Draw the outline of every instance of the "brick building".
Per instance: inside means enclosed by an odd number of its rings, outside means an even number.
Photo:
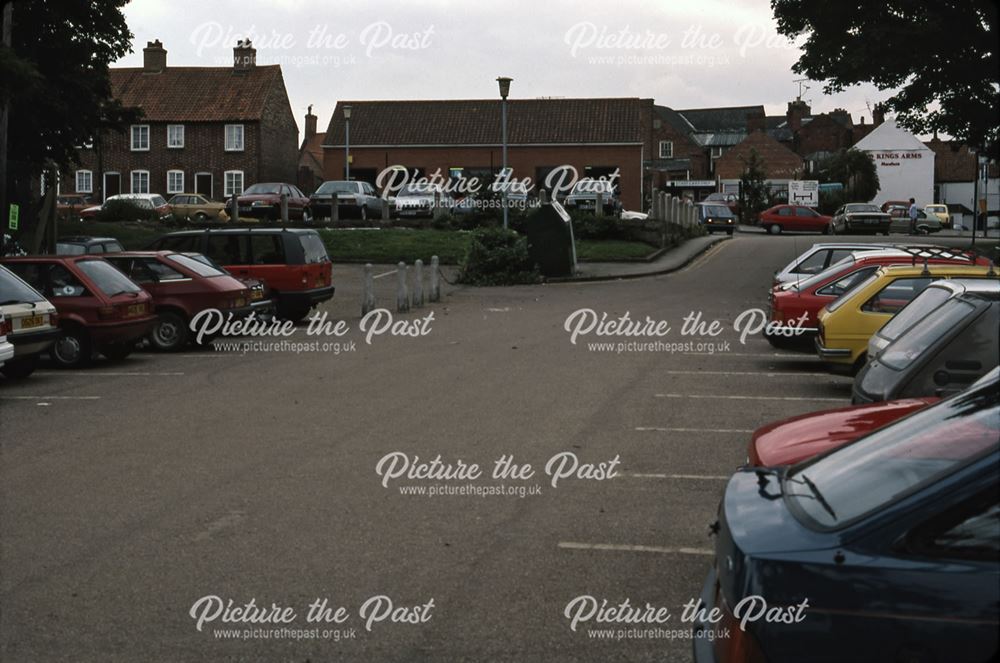
[[[742,176],[752,151],[756,152],[760,158],[768,180],[772,185],[785,183],[789,180],[799,179],[803,173],[804,161],[800,156],[764,131],[757,130],[751,133],[741,142],[718,159],[715,164],[716,174],[726,191],[736,191],[733,187]]]
[[[299,149],[297,184],[300,189],[307,194],[312,194],[324,180],[323,173],[323,143],[326,136],[325,132],[317,132],[317,116],[312,113],[312,106],[310,105],[305,117],[304,128],[304,137]]]
[[[336,106],[323,141],[323,175],[326,180],[344,179],[346,142],[343,106],[350,106],[350,177],[375,184],[379,171],[398,164],[426,176],[440,170],[442,177],[477,177],[488,182],[501,168],[501,100],[480,100],[344,101]],[[640,129],[641,101],[637,98],[609,98],[601,99],[508,99],[508,162],[516,179],[529,178],[539,187],[553,168],[565,165],[575,168],[579,177],[607,176],[618,169],[620,195],[624,209],[640,209],[643,193],[643,141]]]
[[[240,42],[234,49],[233,67],[167,67],[166,51],[158,40],[149,43],[144,50],[144,65],[140,68],[111,68],[110,75],[113,96],[125,106],[140,108],[143,116],[123,133],[111,132],[95,137],[93,145],[81,147],[79,168],[61,176],[60,191],[89,194],[96,201],[118,193],[160,193],[167,197],[175,193],[196,191],[216,200],[237,192],[259,181],[295,182],[298,134],[279,65],[256,66],[256,52],[249,40]]]

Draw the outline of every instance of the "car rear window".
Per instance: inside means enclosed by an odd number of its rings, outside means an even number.
[[[930,408],[926,409],[824,456],[791,468],[782,484],[784,497],[797,517],[822,528],[838,528],[888,505],[958,470],[982,455],[1000,447],[1000,393],[994,381]]]
[[[936,309],[951,297],[951,291],[938,287],[929,287],[886,323],[877,334],[883,338],[891,341],[898,337],[915,323]]]
[[[86,247],[80,244],[71,243],[57,242],[56,247],[56,255],[82,255],[86,253]]]
[[[120,271],[104,260],[82,260],[77,262],[78,267],[94,284],[100,291],[109,296],[125,293],[136,293],[141,292],[142,288],[130,280]]]
[[[210,265],[191,257],[180,254],[169,254],[167,259],[201,276],[210,278],[227,275],[224,272]]]
[[[23,281],[11,271],[0,265],[0,304],[39,302],[45,301],[45,298],[36,290]]]
[[[903,370],[922,355],[932,344],[949,330],[959,324],[976,310],[973,305],[958,298],[954,298],[942,305],[930,315],[924,318],[900,336],[883,351],[879,358],[882,363],[896,370]]]
[[[299,240],[304,252],[305,262],[309,264],[329,262],[329,257],[325,246],[318,234],[311,233],[299,234]]]

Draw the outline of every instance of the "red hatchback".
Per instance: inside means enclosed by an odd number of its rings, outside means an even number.
[[[811,208],[799,205],[782,204],[769,208],[760,214],[759,225],[772,234],[778,234],[784,231],[820,232],[827,235],[830,231],[831,217],[820,214]]]
[[[226,273],[189,256],[169,251],[138,251],[104,255],[105,258],[152,294],[156,315],[156,322],[149,334],[150,341],[155,348],[164,351],[178,350],[185,346],[191,337],[189,326],[191,319],[202,310],[216,309],[237,319],[247,317],[252,311],[251,296],[247,286]]]
[[[968,254],[930,247],[911,249],[885,249],[856,252],[825,270],[798,283],[788,283],[773,287],[769,295],[770,318],[771,324],[764,330],[764,337],[775,347],[813,351],[813,339],[816,335],[820,310],[858,285],[884,265],[897,264],[907,264],[926,261],[931,264],[971,264],[989,265],[988,259],[979,258],[974,261]],[[795,326],[802,330],[800,334],[794,334]]]
[[[90,362],[95,351],[113,360],[123,359],[131,353],[137,341],[150,332],[156,319],[153,313],[151,296],[100,256],[30,256],[3,258],[1,263],[41,293],[56,306],[59,317],[60,336],[48,352],[53,360],[63,367],[80,367]]]

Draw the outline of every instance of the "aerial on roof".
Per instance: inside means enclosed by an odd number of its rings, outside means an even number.
[[[351,106],[350,139],[351,146],[440,145],[499,145],[501,141],[501,104],[498,99],[482,100],[346,101],[338,103],[332,116],[324,145],[338,147],[345,143],[343,106]],[[590,99],[520,99],[508,101],[508,144],[640,144],[640,100],[636,98]]]
[[[157,73],[146,73],[143,68],[113,68],[109,70],[113,96],[127,107],[140,107],[144,113],[143,119],[154,122],[188,122],[255,121],[261,119],[267,98],[277,82],[284,88],[280,65],[265,65],[237,71],[232,67],[169,67]]]

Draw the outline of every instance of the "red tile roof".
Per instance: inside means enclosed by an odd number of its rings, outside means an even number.
[[[499,99],[480,100],[362,101],[339,102],[328,126],[326,145],[339,146],[344,144],[343,106],[351,105],[350,140],[352,145],[495,145],[501,142],[501,103]],[[583,143],[640,143],[640,100],[636,98],[605,98],[601,99],[520,99],[508,101],[508,144]]]
[[[782,179],[795,178],[801,174],[803,167],[802,158],[763,131],[755,131],[740,143],[727,151],[715,162],[716,175],[721,179],[737,179],[741,177],[745,168],[745,161],[749,159],[751,150],[755,150],[761,159],[763,168],[768,179]]]
[[[284,85],[280,65],[268,65],[254,67],[238,73],[231,67],[169,67],[159,73],[145,73],[142,68],[111,68],[110,75],[113,95],[124,105],[139,107],[144,111],[144,119],[154,122],[192,122],[255,121],[261,118],[267,96],[276,84]]]

